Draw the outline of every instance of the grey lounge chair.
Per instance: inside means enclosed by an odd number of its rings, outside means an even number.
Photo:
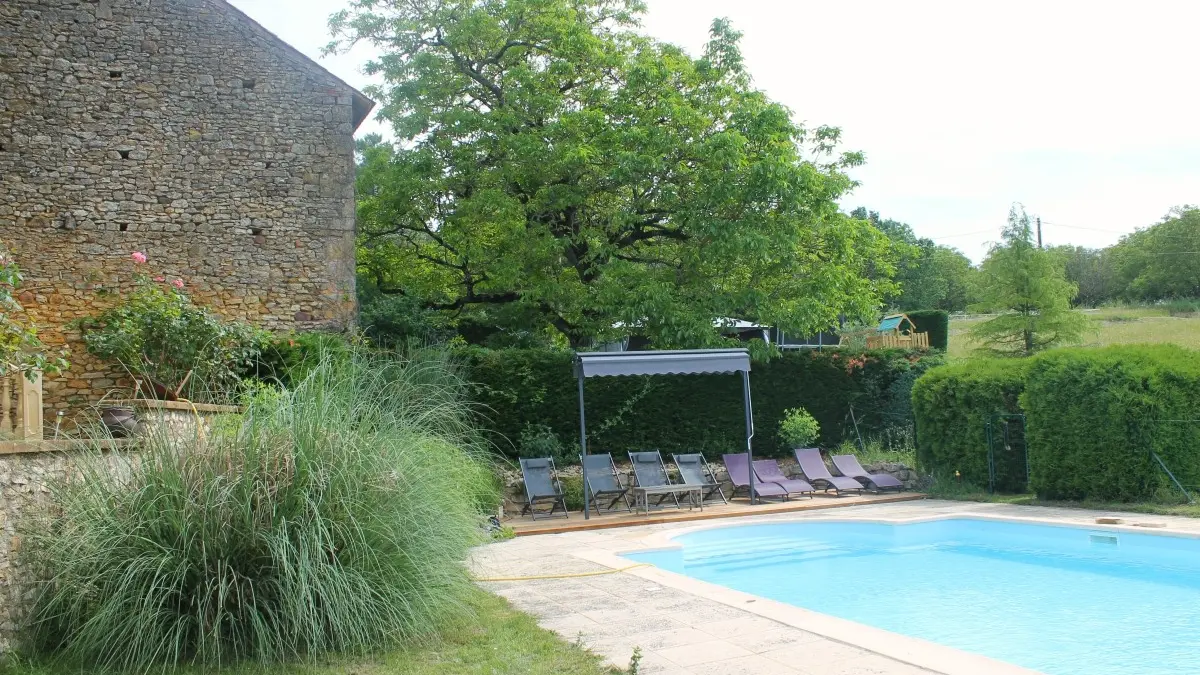
[[[862,467],[856,456],[852,454],[845,455],[835,455],[831,457],[834,465],[844,476],[856,479],[861,483],[878,491],[893,489],[900,491],[904,489],[903,483],[894,477],[885,473],[871,474]]]
[[[802,449],[796,448],[794,452],[801,469],[808,481],[814,486],[827,492],[832,488],[839,496],[842,492],[851,491],[857,491],[861,493],[864,488],[857,480],[843,476],[834,476],[830,473],[821,456],[819,449],[815,448]]]
[[[749,496],[750,480],[750,467],[748,461],[748,455],[744,453],[723,455],[723,461],[734,487],[732,497],[736,497],[738,490],[745,490]],[[783,487],[773,482],[761,481],[756,480],[754,484],[754,494],[758,497],[778,497],[784,500],[788,500],[788,493]]]
[[[613,459],[609,453],[581,456],[584,478],[591,495],[591,506],[599,516],[601,512],[600,500],[610,500],[603,510],[610,512],[617,510],[617,502],[624,500],[625,504],[624,511],[632,511],[628,498],[628,488],[621,485]]]
[[[680,474],[683,484],[700,486],[704,488],[702,494],[702,501],[707,501],[715,494],[719,495],[722,502],[728,504],[720,485],[703,455],[698,453],[690,454],[673,454],[672,458]]]
[[[560,481],[552,458],[519,459],[527,502],[522,511],[522,515],[529,513],[534,520],[549,518],[568,517],[567,509]],[[549,511],[539,511],[535,506],[549,502],[551,506]],[[555,516],[555,511],[561,507],[562,514]]]
[[[778,485],[790,494],[807,494],[811,498],[815,491],[812,485],[803,480],[788,478],[782,472],[776,460],[772,459],[754,460],[753,465],[756,477],[761,481],[768,481]]]
[[[670,479],[659,451],[647,451],[643,452],[628,452],[636,481],[638,486],[645,487],[671,485]],[[677,496],[673,493],[659,495],[654,506],[660,506],[669,499],[673,501],[677,509],[680,505]]]

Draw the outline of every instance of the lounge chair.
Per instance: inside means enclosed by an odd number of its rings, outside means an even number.
[[[863,468],[855,455],[851,454],[835,455],[831,457],[833,464],[843,476],[854,478],[867,487],[871,487],[877,491],[881,491],[885,489],[895,489],[899,491],[904,489],[903,483],[894,477],[886,473],[870,474]]]
[[[832,488],[838,495],[846,491],[856,491],[860,492],[864,489],[862,484],[855,479],[843,476],[834,476],[830,473],[821,456],[819,449],[815,448],[802,449],[796,448],[794,452],[801,470],[812,485],[827,492]]]
[[[560,481],[552,458],[519,459],[527,502],[522,511],[522,515],[529,513],[533,519],[546,518],[568,517],[567,509]],[[536,505],[550,502],[551,506],[549,512],[536,510]],[[555,511],[561,507],[561,515],[555,515]]]
[[[702,494],[702,501],[707,501],[715,494],[719,495],[722,502],[727,504],[728,500],[724,496],[721,485],[717,480],[710,467],[702,454],[694,453],[690,454],[673,454],[672,458],[680,474],[683,484],[700,486],[704,488]]]
[[[803,480],[788,478],[782,472],[776,460],[772,459],[754,460],[753,465],[756,477],[761,481],[775,483],[791,494],[807,494],[811,498],[815,490],[812,485]]]
[[[625,511],[632,511],[628,498],[628,488],[621,485],[613,459],[609,453],[602,454],[591,454],[581,457],[584,477],[591,495],[591,506],[599,516],[601,512],[600,500],[611,500],[603,509],[608,512],[617,510],[616,503],[624,499],[625,505]]]
[[[652,487],[672,484],[659,451],[647,451],[643,452],[628,452],[636,481],[639,487]],[[661,506],[665,500],[671,499],[676,507],[679,508],[678,497],[673,493],[659,495],[654,506]]]
[[[750,469],[747,453],[723,454],[723,460],[733,486],[733,493],[730,497],[736,497],[737,492],[744,489],[749,496],[750,480]],[[756,480],[754,484],[754,495],[758,497],[778,497],[784,500],[788,499],[788,492],[781,486],[773,482]]]

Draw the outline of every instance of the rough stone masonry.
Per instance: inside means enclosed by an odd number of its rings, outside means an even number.
[[[117,383],[117,374],[87,355],[67,322],[97,312],[133,282],[132,251],[146,252],[152,274],[183,280],[194,299],[223,314],[273,329],[338,328],[354,318],[354,132],[374,103],[222,0],[0,0],[0,239],[11,248],[27,279],[20,299],[48,343],[71,345],[71,371],[44,384],[47,408],[75,408],[101,397]]]

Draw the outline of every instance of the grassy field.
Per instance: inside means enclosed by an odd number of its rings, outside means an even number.
[[[481,591],[472,599],[473,619],[447,627],[435,641],[371,658],[269,667],[246,666],[206,669],[192,668],[173,671],[179,675],[197,675],[220,672],[224,675],[562,675],[621,675],[622,671],[603,666],[601,658],[573,644],[565,642],[552,632],[540,628],[532,617],[514,609],[503,599]],[[94,672],[89,668],[65,668],[22,663],[18,661],[0,664],[0,675],[69,675]]]
[[[1200,316],[1170,316],[1165,308],[1151,307],[1113,307],[1083,311],[1092,321],[1092,331],[1085,336],[1083,344],[1089,346],[1102,346],[1114,344],[1149,343],[1173,343],[1184,347],[1200,349]],[[984,321],[987,317],[951,318],[950,329],[949,354],[952,359],[969,356],[976,346],[970,339],[967,332],[971,326]]]

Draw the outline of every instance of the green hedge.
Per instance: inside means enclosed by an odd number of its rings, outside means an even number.
[[[783,448],[777,432],[784,410],[803,406],[821,423],[821,444],[830,448],[853,435],[848,411],[853,404],[861,433],[865,438],[888,427],[911,423],[910,389],[913,381],[928,368],[942,363],[941,356],[890,350],[855,352],[806,350],[787,353],[752,365],[751,379],[756,431],[755,452],[782,455]],[[733,451],[744,446],[744,421],[740,380],[730,375],[593,378],[585,382],[590,450],[623,454],[630,450],[657,449],[665,453],[703,451],[711,455]],[[567,447],[578,446],[577,386],[570,352],[528,349],[491,350],[461,347],[458,351],[493,442],[510,456],[517,456],[516,442],[528,425],[547,425]]]
[[[1033,360],[1021,402],[1026,411],[1031,452],[1030,484],[1039,497],[1049,499],[1146,500],[1179,493],[1150,453],[1156,453],[1185,486],[1200,485],[1200,422],[1200,364],[1200,353],[1166,345],[1055,350]]]
[[[949,314],[942,310],[922,310],[906,312],[906,314],[914,324],[916,331],[929,333],[930,339],[930,347],[944,351],[948,349],[949,329]]]
[[[1023,392],[1027,362],[1010,359],[1006,360],[970,360],[932,369],[917,380],[912,389],[912,398],[915,421],[918,465],[925,471],[946,476],[960,472],[963,481],[982,486],[988,483],[986,423],[994,413],[1020,413],[1019,396]]]

